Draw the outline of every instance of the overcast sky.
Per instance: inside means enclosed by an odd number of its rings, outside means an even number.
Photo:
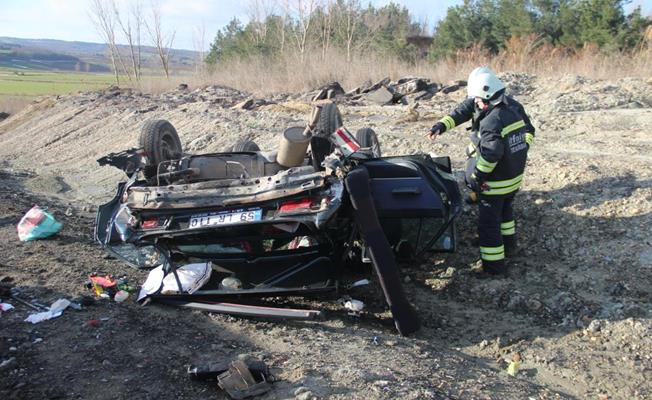
[[[89,0],[0,0],[0,36],[6,36],[24,38],[42,38],[96,42],[102,42],[88,16]],[[198,49],[198,40],[200,27],[205,26],[205,47],[212,41],[218,29],[223,28],[234,16],[243,21],[247,21],[247,0],[160,0],[163,16],[164,28],[177,31],[173,47],[193,50]],[[461,4],[463,0],[396,0],[393,2],[406,6],[419,21],[427,21],[431,27],[444,16],[449,6]],[[627,7],[628,12],[636,5],[641,5],[645,16],[652,14],[652,0],[634,0]],[[391,0],[363,0],[362,4],[371,3],[377,6],[387,4]]]

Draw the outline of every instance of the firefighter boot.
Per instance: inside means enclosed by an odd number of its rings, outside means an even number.
[[[510,258],[518,256],[519,252],[519,250],[517,246],[516,235],[514,234],[512,235],[505,235],[503,236],[503,240],[505,251],[505,257]]]

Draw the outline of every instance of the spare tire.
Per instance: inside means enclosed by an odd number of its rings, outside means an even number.
[[[315,130],[315,135],[320,137],[327,138],[332,134],[335,130],[343,125],[342,118],[341,114],[335,103],[328,103],[321,106],[321,110],[317,124]]]
[[[341,114],[335,103],[327,103],[321,107],[319,118],[310,144],[312,156],[312,163],[315,170],[321,170],[322,168],[321,164],[326,156],[334,151],[334,146],[329,139],[330,136],[335,130],[343,125]]]
[[[235,152],[255,152],[260,151],[260,149],[258,145],[252,140],[248,139],[239,139],[232,147],[232,151]]]
[[[370,148],[365,152],[374,158],[381,158],[381,151],[379,142],[376,134],[374,130],[370,128],[360,128],[356,133],[356,139],[362,148]]]
[[[146,122],[142,128],[139,141],[141,147],[147,155],[148,161],[145,171],[146,179],[156,174],[156,170],[160,162],[182,158],[182,145],[176,130],[170,122],[166,120],[150,120]]]

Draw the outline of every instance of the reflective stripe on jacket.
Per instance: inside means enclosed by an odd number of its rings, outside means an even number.
[[[527,156],[527,151],[534,138],[534,128],[531,123],[521,104],[505,95],[502,100],[492,108],[480,122],[476,145],[476,175],[480,181],[485,182],[488,188],[481,194],[490,196],[499,195],[505,195],[515,192],[521,187]]]

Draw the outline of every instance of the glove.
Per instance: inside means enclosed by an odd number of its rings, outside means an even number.
[[[440,135],[441,134],[446,130],[446,126],[441,122],[437,122],[430,130],[430,136]]]
[[[487,184],[479,179],[477,174],[473,173],[471,176],[469,181],[467,181],[467,185],[472,191],[476,193],[480,193],[483,191],[487,190],[488,188]]]

